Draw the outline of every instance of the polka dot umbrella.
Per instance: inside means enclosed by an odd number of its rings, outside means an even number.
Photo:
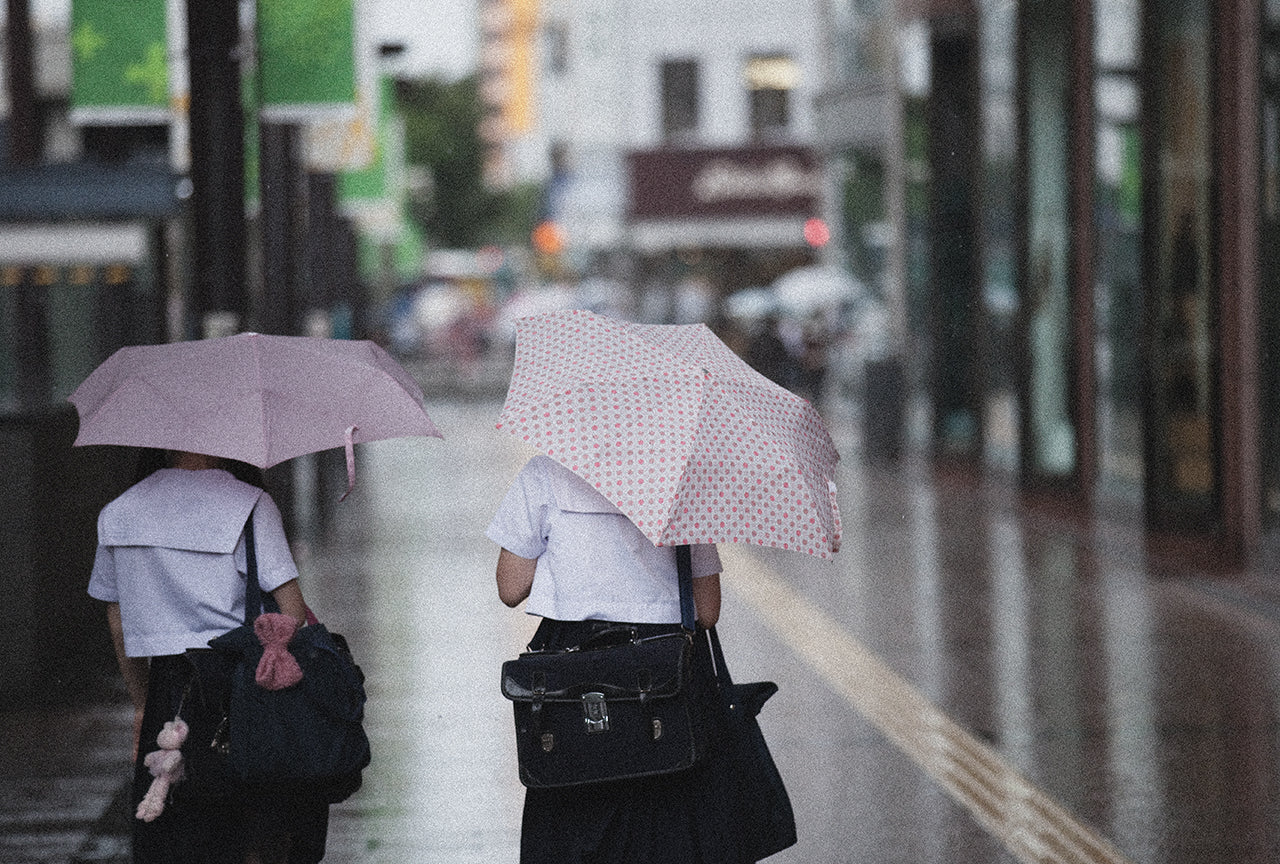
[[[834,484],[834,467],[839,458],[825,424],[810,403],[756,373],[704,325],[644,325],[621,321],[578,309],[529,316],[517,322],[516,356],[509,392],[496,426],[533,445],[591,483],[658,545],[739,542],[799,551],[825,558],[839,549],[840,523]]]

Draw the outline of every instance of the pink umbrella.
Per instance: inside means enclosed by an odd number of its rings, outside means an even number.
[[[223,338],[121,348],[99,366],[69,398],[80,414],[80,429],[73,445],[111,444],[181,450],[235,459],[265,468],[303,454],[346,446],[350,481],[353,469],[352,444],[408,436],[443,437],[424,410],[422,389],[394,359],[372,342],[244,333]]]
[[[509,392],[496,426],[532,444],[591,483],[658,545],[741,542],[801,551],[824,558],[839,549],[840,523],[835,497],[834,470],[839,457],[823,421],[809,403],[756,373],[703,324],[670,326],[632,324],[576,309],[524,318],[518,321],[516,355]]]

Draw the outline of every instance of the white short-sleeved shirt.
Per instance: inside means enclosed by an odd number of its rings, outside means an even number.
[[[247,568],[243,529],[251,511],[254,515],[255,546],[260,586],[268,592],[299,576],[283,530],[281,513],[268,493],[221,470],[160,469],[133,486],[103,508],[98,519],[98,546],[87,592],[97,599],[120,604],[125,653],[132,657],[169,655],[207,645],[208,640],[243,623]]]
[[[635,623],[677,623],[681,620],[675,547],[656,547],[627,517],[579,476],[548,457],[540,455],[531,459],[516,477],[485,534],[497,544],[520,557],[538,560],[526,612],[560,621],[601,620]],[[721,572],[721,562],[714,544],[691,545],[692,575],[697,579]]]

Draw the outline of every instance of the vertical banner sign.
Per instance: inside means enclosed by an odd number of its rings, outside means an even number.
[[[538,0],[508,0],[511,24],[508,39],[508,57],[506,67],[507,95],[503,111],[503,116],[508,132],[520,135],[529,133],[533,127],[536,40],[538,36]]]
[[[374,152],[370,164],[365,168],[341,171],[338,175],[337,196],[340,204],[347,208],[360,208],[368,205],[381,203],[390,197],[390,184],[388,174],[390,157],[389,148],[391,133],[389,126],[393,109],[393,81],[382,75],[373,98],[372,113],[374,120]]]
[[[303,122],[322,119],[336,114],[354,114],[356,98],[355,37],[355,0],[257,0],[257,30],[262,119],[267,122]]]
[[[337,176],[336,196],[341,211],[356,223],[362,240],[378,247],[397,244],[402,240],[404,225],[404,134],[403,123],[395,108],[394,83],[390,77],[382,75],[375,100],[374,115],[376,119],[374,158],[367,168],[342,171]],[[384,263],[378,258],[376,270],[366,272],[378,272]]]
[[[88,125],[163,125],[169,122],[169,75],[167,53],[167,0],[72,0],[70,30],[72,65],[71,118],[73,122]]]

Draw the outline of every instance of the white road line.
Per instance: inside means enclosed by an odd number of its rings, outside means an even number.
[[[743,549],[726,543],[720,549],[728,576],[722,583],[748,603],[765,622],[844,698],[944,789],[1020,861],[1029,864],[1129,864],[1129,860],[1107,840],[1092,831],[1028,781],[988,745],[968,733],[852,636],[829,614],[785,583],[772,569]]]

